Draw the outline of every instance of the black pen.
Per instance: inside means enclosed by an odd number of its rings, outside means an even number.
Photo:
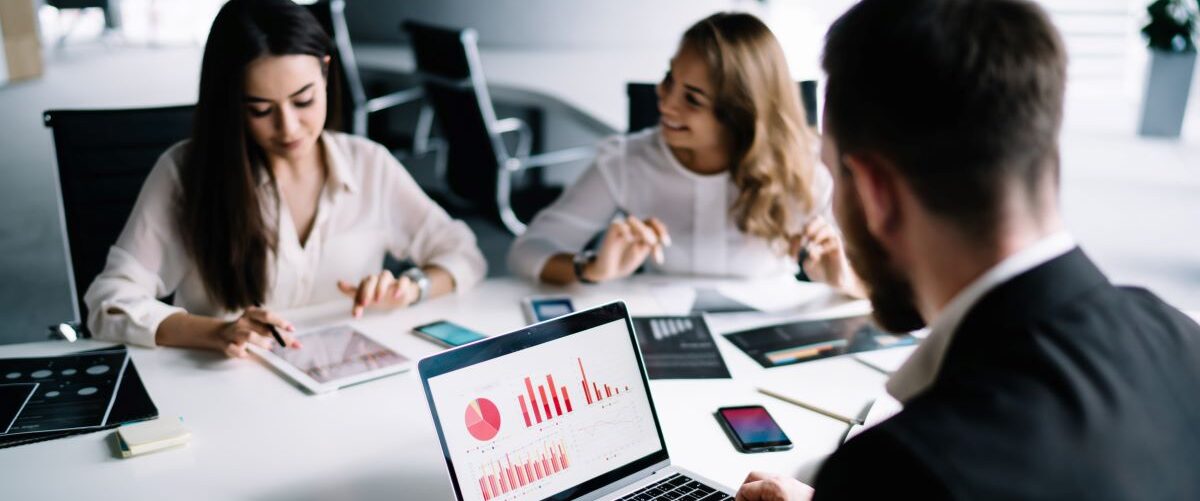
[[[287,344],[282,336],[279,332],[277,327],[273,324],[269,324],[268,326],[274,338],[279,344],[281,348],[286,348]]]
[[[287,347],[287,343],[279,332],[277,326],[273,324],[267,324],[267,325],[273,336],[282,349]],[[259,304],[256,304],[255,307],[260,309],[263,307]]]

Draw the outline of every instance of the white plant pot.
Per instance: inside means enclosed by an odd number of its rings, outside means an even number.
[[[1196,52],[1179,53],[1151,50],[1151,59],[1145,91],[1139,130],[1139,135],[1146,136],[1178,138],[1180,135],[1197,56]]]

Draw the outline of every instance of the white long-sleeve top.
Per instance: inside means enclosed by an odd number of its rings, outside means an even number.
[[[470,229],[463,222],[452,219],[420,189],[408,173],[384,147],[361,137],[326,131],[321,137],[328,173],[308,240],[301,246],[295,225],[276,185],[267,175],[260,176],[259,187],[267,229],[276,233],[277,250],[268,254],[269,285],[265,307],[276,311],[329,301],[343,296],[336,286],[337,279],[356,283],[366,276],[380,272],[386,251],[421,265],[437,265],[452,274],[459,292],[470,288],[486,274],[486,264]],[[157,327],[166,317],[178,312],[226,318],[240,316],[213,302],[184,244],[175,218],[181,189],[179,170],[187,141],[171,147],[161,156],[145,182],[131,214],[115,245],[110,249],[105,269],[87,289],[88,325],[95,337],[154,347]],[[174,292],[173,305],[156,300]]]
[[[737,228],[736,220],[730,211],[739,193],[728,171],[708,176],[692,172],[677,161],[656,127],[632,134],[614,136],[601,143],[594,162],[558,200],[537,215],[511,247],[508,258],[510,272],[537,281],[548,259],[557,254],[579,252],[591,238],[607,227],[619,210],[640,218],[657,217],[666,225],[673,245],[664,249],[665,259],[662,265],[647,260],[648,271],[660,273],[736,277],[760,277],[785,273],[794,274],[798,269],[796,258],[772,247],[766,239],[745,234]],[[814,215],[821,214],[832,224],[831,208],[832,180],[825,168],[817,165],[813,178],[813,210],[805,212],[797,198],[791,233],[798,233]]]

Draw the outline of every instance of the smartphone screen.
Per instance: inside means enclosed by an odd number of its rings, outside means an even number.
[[[413,330],[445,345],[453,347],[470,343],[485,338],[486,336],[451,322],[443,320],[415,327]]]
[[[763,406],[745,406],[743,407],[727,407],[718,409],[718,416],[737,443],[739,449],[748,452],[790,449],[792,443]]]
[[[530,298],[529,303],[533,311],[534,321],[539,322],[559,317],[574,312],[574,308],[570,298],[564,297],[560,298]]]

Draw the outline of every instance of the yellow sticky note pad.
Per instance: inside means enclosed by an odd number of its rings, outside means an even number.
[[[178,446],[184,445],[190,441],[191,433],[182,423],[181,419],[168,417],[154,420],[126,425],[119,427],[117,433],[122,457],[126,458]]]

